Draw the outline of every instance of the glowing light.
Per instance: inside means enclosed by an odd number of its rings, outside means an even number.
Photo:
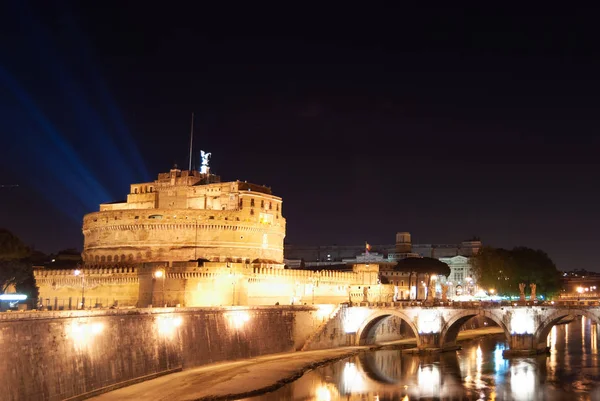
[[[364,379],[354,363],[350,362],[346,362],[343,369],[342,378],[342,382],[343,394],[358,393],[364,393],[367,389]]]
[[[530,400],[535,399],[535,381],[534,369],[524,362],[520,362],[515,366],[511,367],[510,371],[511,375],[510,380],[513,400]]]
[[[156,319],[156,323],[159,334],[166,337],[172,337],[177,329],[182,323],[182,318],[178,316],[158,316]]]
[[[82,272],[78,269],[77,268],[74,272],[75,277],[76,276],[79,276],[81,273]]]
[[[27,299],[27,295],[21,294],[17,294],[12,293],[8,294],[4,294],[0,295],[0,300],[3,301],[21,301]]]
[[[158,270],[154,272],[154,276],[155,278],[159,278],[163,277],[164,273],[162,270]]]
[[[526,310],[514,310],[512,315],[511,322],[511,334],[534,334],[534,317]]]
[[[316,390],[316,400],[319,401],[331,401],[331,394],[329,390],[326,386],[322,385],[320,385]]]
[[[440,318],[438,312],[434,310],[424,310],[419,313],[418,318],[418,327],[419,333],[438,333],[440,330]]]
[[[317,317],[321,319],[322,319],[329,316],[333,311],[335,307],[335,305],[331,304],[321,304],[317,305],[318,308],[317,313]]]
[[[418,371],[417,378],[421,397],[435,397],[439,396],[440,392],[440,376],[439,367],[435,365],[422,366]]]
[[[496,375],[501,376],[503,375],[507,367],[507,362],[509,362],[505,360],[503,356],[503,352],[505,349],[505,345],[501,343],[497,343],[495,348],[494,351],[494,362]]]
[[[576,291],[579,293],[583,293],[584,291],[585,290],[581,287],[577,287]]]
[[[343,322],[344,333],[356,333],[361,326],[365,319],[369,311],[363,308],[350,308],[347,312]]]
[[[74,344],[77,348],[82,348],[90,345],[94,338],[102,332],[104,328],[103,324],[99,322],[90,323],[78,321],[74,321],[70,327],[70,336],[73,340]]]
[[[228,319],[229,323],[233,328],[238,329],[242,328],[250,319],[248,312],[244,311],[233,311],[235,312],[231,312],[225,313],[226,318]]]

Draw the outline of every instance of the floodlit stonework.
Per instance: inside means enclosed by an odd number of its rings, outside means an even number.
[[[379,265],[355,264],[353,272],[293,270],[283,268],[283,244],[286,223],[282,214],[282,199],[273,195],[268,187],[238,181],[221,183],[219,177],[208,173],[173,169],[168,173],[160,174],[153,183],[132,184],[126,202],[100,204],[100,211],[85,215],[83,223],[84,242],[83,265],[78,269],[59,269],[37,268],[34,273],[43,306],[53,309],[74,309],[80,307],[134,306],[145,307],[150,305],[191,306],[303,304],[335,303],[371,299],[393,299],[393,287],[378,284]]]
[[[117,263],[146,262],[164,262],[171,266],[175,263],[201,259],[217,262],[252,262],[258,259],[275,263],[283,263],[283,242],[285,234],[285,220],[282,215],[282,199],[271,194],[270,188],[238,181],[221,183],[218,176],[198,172],[173,169],[168,173],[159,174],[158,179],[151,183],[132,184],[126,202],[100,204],[100,211],[86,215],[83,222],[84,245],[83,258],[87,265],[111,265]]]

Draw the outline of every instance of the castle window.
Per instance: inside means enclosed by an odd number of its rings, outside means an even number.
[[[264,200],[261,200],[261,208],[264,208]]]
[[[253,215],[254,215],[254,210],[251,209],[250,214]]]
[[[154,192],[153,191],[153,187],[150,187],[149,190],[150,193]]]
[[[276,211],[279,211],[279,204],[277,204],[276,207]]]
[[[139,219],[139,216],[135,216],[135,219]]]
[[[211,220],[214,220],[214,216],[209,216],[210,221]]]
[[[150,219],[161,219],[164,217],[161,215],[151,215],[147,217]]]
[[[269,202],[269,210],[272,210],[272,202]]]
[[[135,188],[134,191],[135,194],[139,193],[138,192],[138,188]]]
[[[250,206],[253,207],[255,206],[255,202],[254,199],[251,199],[251,201]]]
[[[240,199],[239,204],[239,209],[241,210],[243,207],[243,201],[244,200]]]

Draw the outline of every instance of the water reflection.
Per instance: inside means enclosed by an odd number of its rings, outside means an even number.
[[[365,353],[317,369],[307,373],[300,379],[272,393],[247,399],[248,401],[301,400],[333,401],[338,400],[400,400],[407,401],[424,399],[447,400],[558,400],[562,401],[571,400],[585,401],[600,400],[600,371],[597,350],[598,327],[589,319],[577,319],[568,325],[554,326],[548,338],[548,345],[552,348],[549,356],[544,355],[528,358],[504,359],[501,352],[507,347],[502,335],[482,338],[461,344],[463,349],[454,353],[445,353],[423,358],[402,353],[396,350],[383,350]],[[581,337],[583,341],[572,340]]]

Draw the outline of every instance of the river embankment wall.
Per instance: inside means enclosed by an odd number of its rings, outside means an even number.
[[[179,308],[163,308],[119,310],[0,313],[0,387],[2,391],[0,399],[14,401],[20,400],[37,401],[77,400],[150,378],[184,369],[215,362],[248,358],[261,355],[298,350],[328,317],[318,307],[304,306],[267,306],[263,307]]]

